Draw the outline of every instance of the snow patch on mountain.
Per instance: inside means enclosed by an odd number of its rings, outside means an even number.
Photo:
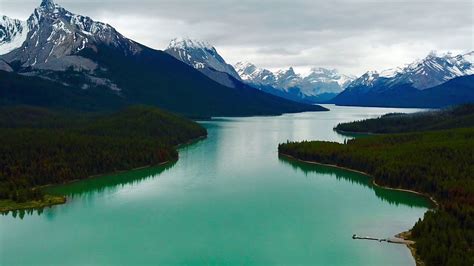
[[[208,71],[215,71],[225,73],[240,81],[240,77],[233,67],[233,66],[227,63],[212,45],[206,42],[187,38],[174,38],[169,44],[165,51],[166,52],[179,60],[191,66],[207,75],[213,79],[216,79],[216,74]],[[220,82],[221,78],[225,78],[224,76],[220,77],[218,82]],[[227,79],[225,86],[229,85]]]
[[[29,28],[27,22],[15,19],[12,19],[6,16],[0,16],[0,56],[7,53],[22,46],[26,39],[29,32]]]
[[[184,38],[178,37],[171,40],[167,48],[168,49],[172,48],[184,50],[191,49],[202,49],[211,50],[215,49],[214,47],[207,42],[198,40],[194,40],[189,38]]]

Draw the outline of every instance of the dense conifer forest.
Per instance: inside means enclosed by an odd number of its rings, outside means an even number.
[[[117,113],[101,114],[84,113],[80,114],[62,113],[41,108],[21,106],[0,109],[0,199],[9,199],[19,203],[31,200],[40,200],[45,196],[36,187],[48,184],[57,184],[101,174],[124,170],[176,160],[178,156],[176,145],[207,135],[206,130],[198,124],[186,119],[151,107],[141,106],[133,106]]]
[[[380,118],[370,119],[338,124],[335,128],[335,130],[343,132],[366,133],[397,133],[445,129],[467,127],[474,127],[474,104],[463,105],[439,110],[435,110],[410,114],[398,113],[392,113],[384,115]]]
[[[369,173],[379,185],[413,190],[431,195],[439,204],[437,208],[426,213],[423,219],[417,222],[411,231],[415,244],[417,255],[428,265],[473,265],[474,261],[474,127],[409,133],[380,135],[350,140],[345,144],[321,141],[290,142],[279,145],[279,153],[291,156],[303,160],[335,165]],[[422,124],[421,120],[415,115],[407,118],[397,118],[397,122],[392,122],[389,115],[380,119],[353,123],[354,127],[362,131],[373,131],[379,125],[386,130],[397,131],[414,129],[411,123]],[[473,106],[466,106],[450,110],[450,112],[465,111],[460,119],[458,115],[446,115],[450,118],[442,119],[434,118],[425,123],[425,128],[430,128],[429,121],[435,121],[444,129],[472,123]],[[401,125],[394,129],[393,124]]]

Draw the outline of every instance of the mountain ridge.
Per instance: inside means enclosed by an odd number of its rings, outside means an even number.
[[[470,52],[458,55],[449,54],[438,56],[433,52],[423,59],[414,61],[406,66],[380,72],[376,71],[368,71],[354,81],[342,92],[329,102],[339,105],[363,106],[398,107],[439,107],[456,104],[467,103],[474,100],[474,91],[465,80],[471,80],[474,73],[474,52]],[[452,87],[452,84],[457,84],[457,87]],[[452,80],[462,80],[460,82]]]
[[[288,112],[317,111],[326,110],[322,107],[301,104],[276,97],[242,85],[231,88],[218,84],[200,72],[162,51],[149,48],[125,37],[108,24],[95,21],[86,16],[73,14],[50,0],[44,0],[28,19],[29,32],[26,40],[20,47],[0,56],[1,68],[12,72],[4,79],[0,80],[4,104],[19,104],[35,101],[35,97],[44,100],[39,104],[48,105],[54,104],[59,108],[66,108],[73,102],[75,108],[113,108],[133,104],[145,104],[157,106],[173,112],[192,117],[267,115],[277,115]],[[50,90],[46,88],[62,86],[57,90]],[[47,93],[47,98],[42,97],[41,93]],[[40,86],[44,89],[39,90],[34,86]]]
[[[368,71],[351,83],[348,88],[353,87],[358,85],[373,86],[380,82],[384,82],[384,79],[387,79],[387,86],[391,86],[403,84],[413,84],[413,87],[421,90],[439,85],[453,78],[461,76],[474,74],[474,51],[453,56],[449,53],[445,55],[439,56],[433,51],[423,59],[415,61],[404,66],[385,70],[380,72],[376,71]]]
[[[241,77],[245,82],[263,90],[268,89],[269,87],[273,88],[273,93],[286,95],[287,97],[313,103],[324,102],[335,96],[343,90],[355,77],[341,74],[335,69],[329,69],[318,67],[312,68],[308,74],[304,75],[295,72],[293,67],[278,70],[273,72],[267,69],[258,67],[252,63],[246,62],[237,62],[234,66]]]

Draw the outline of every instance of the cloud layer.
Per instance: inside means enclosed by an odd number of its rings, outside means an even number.
[[[287,1],[247,0],[234,1],[226,0],[182,0],[178,1],[164,0],[56,0],[56,2],[72,12],[79,13],[110,24],[128,37],[156,49],[164,49],[173,37],[185,36],[205,40],[213,44],[228,62],[249,61],[261,66],[273,69],[294,66],[301,71],[314,67],[336,68],[345,73],[358,75],[368,70],[379,70],[405,64],[425,56],[432,50],[459,53],[474,50],[474,3],[470,0],[400,0],[396,1],[356,0],[306,0]],[[0,0],[0,14],[22,19],[26,19],[34,8],[40,4],[40,0]]]

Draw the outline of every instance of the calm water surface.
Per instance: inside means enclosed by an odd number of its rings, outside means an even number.
[[[387,238],[410,228],[421,217],[429,205],[425,199],[406,193],[385,190],[373,187],[365,176],[331,168],[303,164],[279,158],[277,152],[278,142],[311,139],[343,141],[346,137],[331,130],[338,122],[362,119],[396,111],[412,112],[416,109],[361,108],[329,106],[330,112],[292,114],[276,117],[222,118],[202,123],[209,131],[209,138],[181,149],[179,161],[169,165],[92,179],[56,188],[52,192],[69,195],[68,204],[46,209],[42,212],[8,214],[0,217],[0,265],[287,265],[415,265],[408,249],[402,245],[350,239],[353,233]]]

